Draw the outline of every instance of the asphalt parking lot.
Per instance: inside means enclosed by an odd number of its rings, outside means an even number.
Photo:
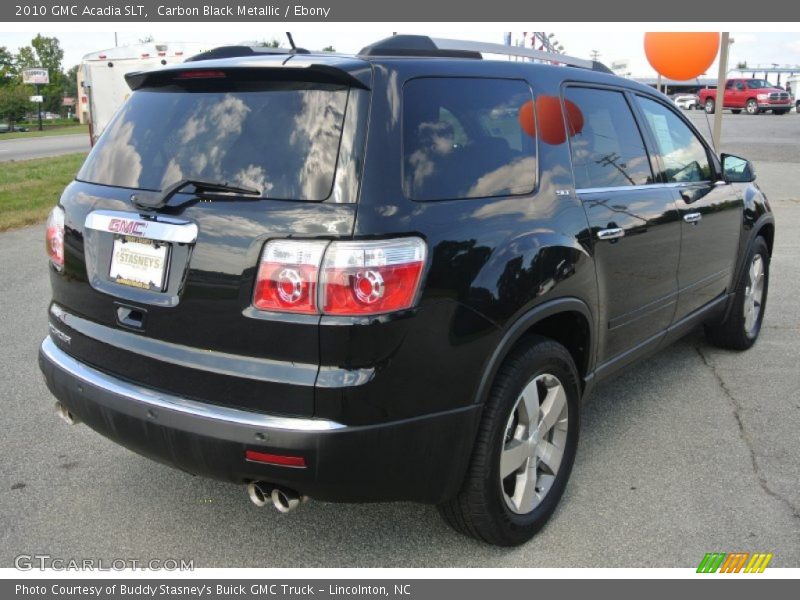
[[[193,477],[149,461],[107,441],[84,426],[69,427],[54,415],[53,402],[39,374],[35,353],[45,333],[48,296],[42,225],[0,234],[1,307],[0,384],[0,567],[11,567],[17,554],[43,553],[64,558],[193,558],[197,567],[443,567],[447,566],[598,567],[695,567],[707,551],[774,552],[771,566],[800,567],[800,235],[800,115],[725,115],[724,150],[754,158],[762,187],[772,202],[778,223],[768,306],[761,339],[750,352],[736,353],[713,349],[698,332],[597,389],[585,411],[579,453],[565,497],[550,524],[531,543],[516,549],[493,549],[456,534],[440,520],[434,507],[410,504],[342,505],[311,502],[288,516],[251,505],[244,488]],[[690,117],[705,131],[705,116],[697,110]]]

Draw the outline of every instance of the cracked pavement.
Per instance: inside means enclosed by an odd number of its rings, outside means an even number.
[[[707,551],[774,552],[770,567],[800,567],[800,293],[800,190],[797,186],[800,158],[800,115],[750,117],[725,114],[725,127],[732,132],[723,149],[756,156],[759,181],[772,202],[778,225],[766,314],[760,340],[752,350],[740,353],[714,349],[699,331],[599,387],[582,415],[582,438],[574,470],[564,498],[551,523],[530,543],[515,549],[490,548],[454,533],[443,524],[433,507],[408,504],[340,505],[311,502],[289,516],[252,506],[243,487],[193,477],[137,456],[81,426],[70,428],[54,416],[53,402],[39,375],[35,352],[45,332],[48,291],[41,226],[0,234],[2,280],[0,323],[5,338],[0,348],[0,400],[4,410],[0,433],[0,567],[12,566],[16,554],[42,552],[61,557],[194,559],[196,566],[308,567],[509,566],[695,567]],[[705,118],[698,112],[690,118],[701,125]],[[782,141],[778,151],[769,144],[776,137]],[[793,154],[784,152],[792,138]]]

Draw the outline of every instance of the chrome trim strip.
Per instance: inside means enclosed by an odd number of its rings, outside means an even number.
[[[335,388],[358,386],[370,382],[376,373],[374,367],[350,370],[307,363],[292,362],[253,357],[191,347],[155,339],[99,324],[69,313],[58,304],[52,303],[50,309],[52,317],[81,335],[141,356],[187,368],[228,376],[272,383],[277,383],[310,387]]]
[[[660,189],[681,188],[703,185],[711,185],[712,181],[702,181],[698,182],[683,182],[661,183],[638,185],[586,188],[576,189],[576,194],[604,193],[626,191],[656,190]]]
[[[138,213],[106,210],[95,210],[86,216],[84,228],[132,236],[159,241],[190,244],[196,241],[199,229],[195,223],[182,219],[158,215],[151,219],[141,218]],[[116,219],[135,224],[135,230],[126,231],[113,228],[112,224]]]
[[[172,413],[172,417],[183,417],[184,426],[195,420],[203,421],[197,425],[207,425],[211,422],[221,425],[252,427],[259,430],[274,429],[304,432],[320,432],[341,429],[347,426],[334,421],[322,419],[274,416],[203,403],[163,393],[115,378],[90,367],[70,356],[56,346],[49,336],[41,343],[41,352],[53,365],[88,385],[100,389],[112,396],[103,403],[109,407],[139,418],[146,418],[148,408]],[[159,414],[157,420],[161,423],[165,421]]]

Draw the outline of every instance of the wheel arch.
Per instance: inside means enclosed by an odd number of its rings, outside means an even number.
[[[595,353],[595,345],[594,318],[588,305],[577,297],[566,297],[552,300],[538,305],[515,320],[506,330],[483,370],[475,401],[482,404],[486,401],[497,372],[504,361],[518,345],[531,335],[538,334],[549,338],[564,345],[573,357],[581,379],[581,391],[585,391],[587,375],[592,372]]]

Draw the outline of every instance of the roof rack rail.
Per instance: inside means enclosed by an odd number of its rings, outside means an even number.
[[[485,54],[491,54],[522,57],[607,73],[614,73],[601,62],[522,47],[493,43],[430,37],[417,35],[396,35],[376,42],[362,49],[359,54],[365,56],[429,56],[471,58],[480,59]]]

